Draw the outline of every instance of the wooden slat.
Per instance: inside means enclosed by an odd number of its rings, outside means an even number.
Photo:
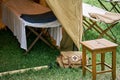
[[[40,70],[44,68],[48,68],[48,66],[38,66],[40,67],[36,67],[30,68],[22,69],[11,71],[4,72],[0,73],[0,77],[1,76],[9,74],[22,73],[23,73],[30,70]]]

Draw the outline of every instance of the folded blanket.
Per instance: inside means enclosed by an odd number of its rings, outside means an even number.
[[[120,14],[119,13],[115,13],[107,12],[105,14],[91,13],[88,14],[93,18],[97,19],[98,20],[109,24],[114,23],[120,20]]]
[[[22,14],[20,17],[26,21],[32,23],[44,23],[51,22],[57,20],[57,19],[53,13],[54,12],[50,11],[45,13],[39,14],[32,14],[34,15],[30,14]]]
[[[120,13],[118,13],[106,12],[105,15],[110,18],[114,20],[119,21],[120,19]]]

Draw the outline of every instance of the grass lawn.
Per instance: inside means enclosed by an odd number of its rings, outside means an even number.
[[[57,65],[55,61],[57,56],[59,55],[59,51],[55,49],[50,48],[45,44],[41,41],[38,41],[37,43],[30,52],[27,56],[25,56],[23,55],[24,51],[19,46],[19,44],[16,39],[11,32],[12,31],[6,30],[1,30],[0,33],[0,72],[2,72],[14,70],[26,68],[40,66],[47,65],[51,66],[49,68],[40,70],[41,71],[35,71],[31,70],[24,73],[19,73],[11,75],[10,74],[3,76],[0,77],[0,80],[82,80],[82,70],[81,68],[73,69],[70,68],[66,69],[61,68]],[[87,32],[83,38],[83,40],[88,40],[96,38],[97,34],[98,35],[94,30],[91,30]],[[120,69],[120,59],[119,61],[120,53],[119,55],[120,49],[120,45],[117,49],[117,77],[119,77]],[[108,74],[102,74],[97,76],[97,79],[100,80],[110,80],[111,76],[111,73],[106,73]],[[120,42],[119,29],[120,24],[119,24],[112,30],[115,34],[118,39]],[[106,62],[111,63],[111,55],[112,54],[108,53],[110,55],[107,55],[106,60]],[[83,80],[91,80],[91,75],[88,71],[85,79]],[[29,42],[33,39],[34,35],[33,37],[29,38],[30,39]],[[91,56],[89,55],[88,55],[89,57]],[[96,56],[99,57],[99,56],[100,55]],[[90,34],[87,34],[88,33]],[[99,62],[99,59],[98,60]]]
[[[21,49],[17,40],[16,41],[16,37],[14,37],[11,31],[7,30],[1,30],[0,33],[0,72],[2,72],[12,70],[24,68],[33,67],[37,66],[48,65],[52,63],[53,62],[54,64],[57,55],[59,54],[59,51],[55,49],[49,48],[49,46],[48,46],[41,41],[37,41],[39,42],[37,43],[36,44],[29,53],[29,55],[23,55],[25,51]],[[34,36],[33,36],[29,38],[28,42],[31,42],[31,38],[32,40]]]
[[[61,53],[58,50],[50,48],[50,47],[45,44],[41,41],[39,40],[32,49],[27,56],[23,55],[25,51],[21,49],[17,40],[16,37],[15,38],[10,30],[0,30],[0,72],[10,71],[15,70],[27,68],[39,66],[42,66],[46,65],[50,66],[49,68],[40,70],[38,71],[31,70],[24,73],[20,73],[9,75],[11,74],[3,75],[5,76],[0,76],[0,80],[83,80],[82,77],[82,68],[66,68],[68,69],[61,68],[57,65],[56,61],[56,57]],[[90,30],[84,34],[83,40],[87,40],[96,39],[98,35],[94,30]],[[117,51],[117,80],[120,80],[120,59],[119,61],[120,55],[120,46],[118,46]],[[111,30],[113,31],[113,32],[116,37],[118,42],[120,42],[120,24],[119,24]],[[105,73],[107,74],[103,74],[97,75],[97,80],[110,80],[111,78],[111,73]],[[108,55],[106,57],[106,61],[107,63],[111,63],[111,55],[109,52]],[[87,71],[86,78],[85,76],[84,80],[91,80],[91,74]],[[85,0],[83,1],[91,4],[95,4],[97,5],[98,3],[92,0]],[[34,36],[33,34],[28,40],[28,42],[31,42],[33,40]],[[105,35],[104,38],[109,39]],[[100,24],[100,25],[105,26],[104,24]],[[87,56],[91,57],[90,55]],[[99,57],[99,56],[100,55],[96,56]],[[100,59],[96,60],[99,61],[99,60]]]

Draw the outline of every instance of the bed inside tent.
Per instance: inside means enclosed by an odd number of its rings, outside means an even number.
[[[80,43],[82,39],[82,32],[83,34],[82,25],[82,0],[35,0],[33,1],[38,2],[43,5],[46,6],[49,6],[54,13],[55,15],[62,25],[62,26],[67,33],[73,41],[75,45],[76,45],[79,50],[80,48]],[[1,22],[4,26],[4,24],[0,21],[0,26],[1,24]],[[3,0],[4,2],[9,0]],[[1,25],[0,28],[2,28],[2,27]],[[47,5],[46,4],[47,2]]]

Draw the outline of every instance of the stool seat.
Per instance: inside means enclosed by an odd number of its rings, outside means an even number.
[[[107,72],[112,72],[112,79],[115,80],[116,78],[116,50],[117,44],[116,44],[105,39],[95,39],[97,40],[93,40],[85,41],[81,42],[82,46],[82,61],[83,75],[85,75],[86,71],[87,70],[91,72],[92,74],[92,80],[96,80],[96,74],[99,74]],[[112,52],[112,66],[111,66],[106,63],[105,62],[105,53],[108,52]],[[92,64],[87,65],[86,62],[86,52],[87,50],[91,52],[92,56]],[[96,63],[96,56],[97,54],[101,54],[101,61],[100,63]],[[101,64],[101,71],[97,71],[96,69],[96,65],[99,65],[97,64]],[[109,70],[105,70],[105,66],[109,68]],[[92,66],[92,69],[89,68],[89,66]]]
[[[81,42],[83,46],[84,44],[88,49],[93,50],[103,49],[108,48],[116,47],[118,45],[116,44],[111,42],[105,39],[95,39],[97,40],[92,40]]]

